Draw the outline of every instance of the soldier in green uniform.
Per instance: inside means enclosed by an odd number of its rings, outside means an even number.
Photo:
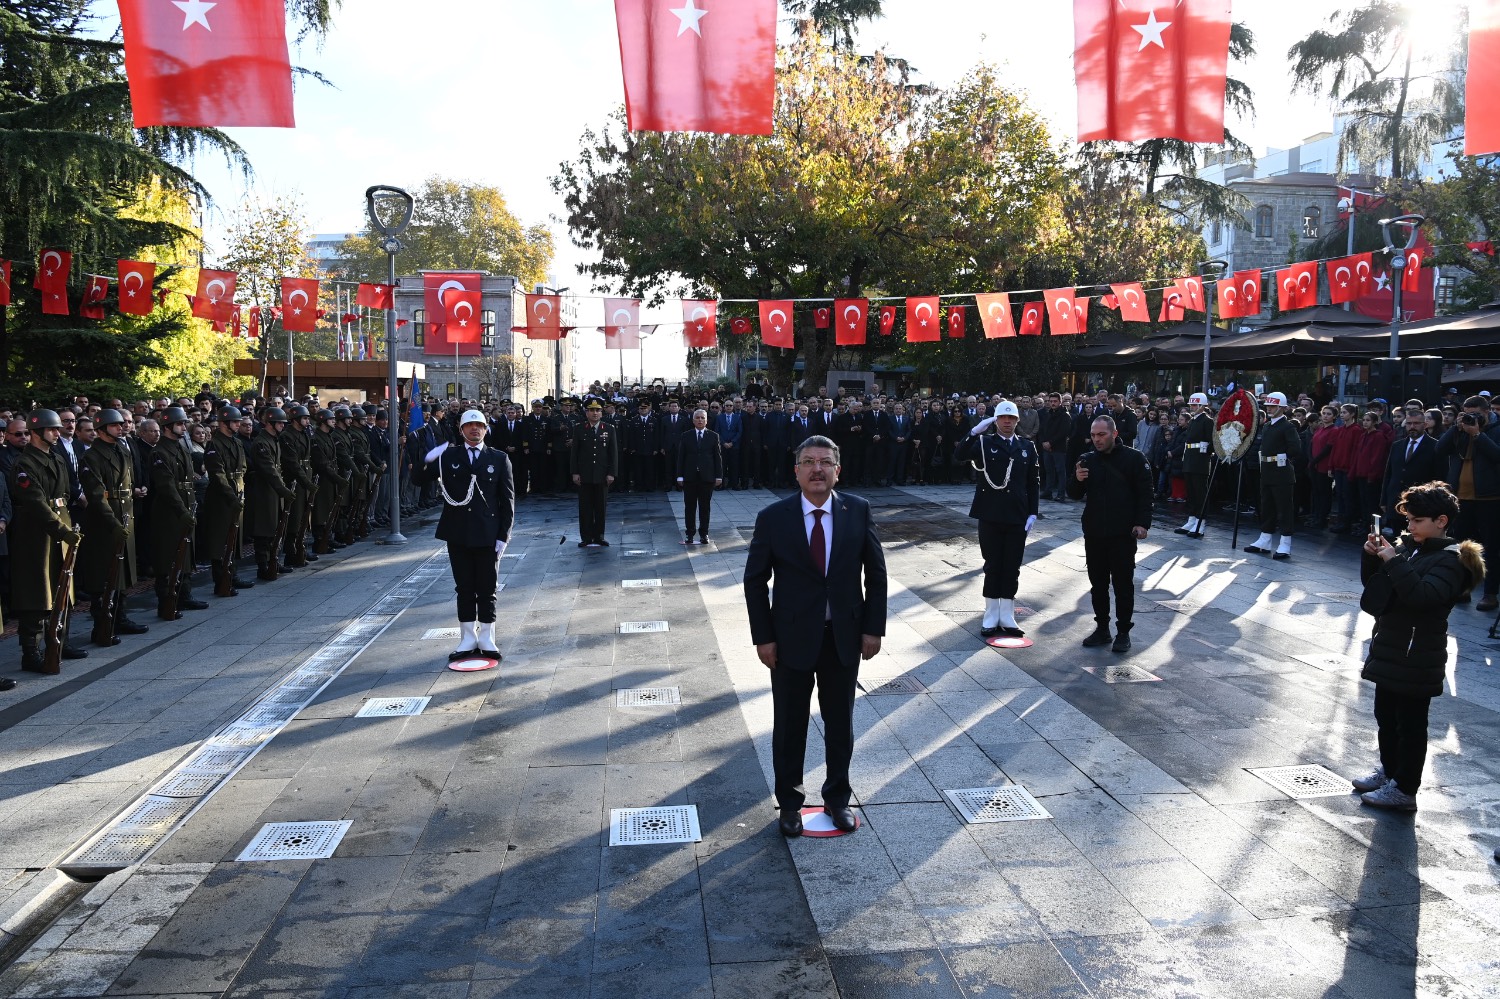
[[[234,564],[241,543],[240,528],[245,502],[244,494],[247,460],[236,426],[242,418],[237,407],[225,406],[217,415],[218,425],[205,447],[205,470],[208,477],[208,486],[202,503],[203,535],[212,567],[212,576],[218,593],[228,588],[228,595],[236,595],[238,590],[254,587],[254,582],[233,577]]]
[[[148,493],[153,500],[149,539],[156,576],[155,588],[158,599],[158,616],[167,621],[182,617],[181,610],[204,610],[209,605],[191,597],[191,575],[195,560],[193,540],[196,523],[192,460],[185,439],[189,420],[182,407],[169,407],[161,420],[162,438],[151,451]],[[167,602],[179,551],[185,545],[182,560],[184,570],[178,582],[176,613],[168,613]]]
[[[339,470],[344,477],[340,510],[333,526],[333,533],[345,547],[355,542],[353,521],[351,514],[358,495],[358,482],[363,472],[355,463],[350,424],[352,416],[348,408],[341,406],[334,409],[335,423],[333,431]]]
[[[1283,393],[1277,392],[1266,395],[1264,402],[1268,418],[1262,430],[1260,456],[1260,492],[1258,508],[1261,530],[1259,538],[1244,551],[1256,554],[1273,554],[1274,560],[1287,561],[1291,554],[1291,538],[1295,525],[1295,506],[1294,499],[1295,477],[1294,462],[1301,454],[1301,440],[1297,429],[1286,416],[1287,399]]]
[[[249,447],[244,530],[253,539],[258,579],[276,580],[271,561],[279,557],[276,547],[276,537],[280,529],[283,511],[288,509],[294,493],[282,478],[281,441],[288,421],[286,412],[277,407],[268,407],[263,414],[260,428],[252,437]]]
[[[1173,531],[1197,540],[1203,537],[1208,486],[1213,457],[1212,444],[1214,421],[1207,411],[1208,397],[1202,392],[1191,394],[1189,401],[1190,420],[1184,434],[1183,464],[1187,487],[1187,508],[1189,517],[1186,523]]]
[[[134,460],[125,439],[128,424],[118,410],[103,409],[94,420],[98,435],[93,445],[79,455],[79,479],[87,501],[83,519],[85,542],[80,549],[78,565],[82,592],[90,595],[95,644],[110,646],[120,643],[115,634],[144,634],[150,629],[129,619],[125,612],[125,591],[135,582],[136,540],[132,515],[134,504]],[[111,591],[114,596],[112,609],[104,597]]]
[[[368,523],[369,503],[372,494],[371,473],[379,467],[379,462],[373,459],[371,451],[365,411],[360,407],[355,407],[351,412],[351,424],[346,431],[346,437],[349,442],[353,467],[351,506],[355,519],[351,526],[352,537],[357,540],[367,537],[369,533]]]
[[[288,425],[279,438],[282,480],[293,491],[288,518],[288,526],[283,547],[283,570],[305,566],[311,561],[317,561],[317,555],[308,552],[304,525],[316,486],[311,462],[310,417],[307,409],[299,404],[287,408]]]
[[[41,672],[43,660],[39,646],[46,620],[51,611],[65,556],[65,548],[78,544],[82,535],[75,529],[68,506],[72,478],[66,458],[52,450],[61,434],[62,423],[56,411],[41,409],[32,412],[27,418],[28,442],[12,465],[8,485],[13,507],[13,518],[8,529],[13,609],[17,617],[23,670]],[[61,654],[64,659],[85,659],[88,653],[65,643]],[[73,600],[70,592],[64,599]]]
[[[348,478],[341,459],[342,442],[335,429],[336,416],[331,410],[323,409],[318,412],[316,430],[310,440],[311,463],[317,478],[317,488],[314,500],[313,527],[315,541],[314,550],[317,555],[344,548],[343,544],[334,538],[335,516],[340,506],[346,501]]]
[[[554,458],[554,473],[557,491],[568,491],[571,471],[571,445],[577,429],[583,422],[576,410],[576,400],[565,397],[559,403],[559,411],[550,418],[548,424],[551,452]]]
[[[618,474],[619,458],[615,432],[602,423],[602,406],[596,401],[590,401],[586,411],[586,422],[573,433],[569,453],[571,480],[578,492],[580,539],[578,547],[606,547],[610,544],[605,539],[607,493]]]

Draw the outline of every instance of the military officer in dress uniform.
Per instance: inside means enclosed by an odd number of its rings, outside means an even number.
[[[193,463],[185,438],[189,421],[182,407],[169,407],[162,418],[163,437],[151,452],[149,473],[149,493],[152,498],[151,538],[152,563],[156,569],[156,592],[158,599],[158,616],[167,621],[182,617],[181,610],[204,610],[209,605],[191,597],[191,575],[195,560],[193,546],[196,521]],[[168,613],[167,604],[180,550],[182,571],[177,583],[177,613]]]
[[[127,426],[123,415],[115,409],[103,409],[94,420],[99,434],[93,445],[79,455],[79,478],[87,500],[83,524],[86,541],[79,553],[79,574],[82,591],[90,596],[94,623],[93,642],[106,647],[120,644],[116,634],[143,634],[150,629],[129,619],[125,612],[125,592],[135,581],[135,525],[132,519],[135,486],[133,454],[124,442]],[[104,597],[113,593],[113,608]]]
[[[343,544],[334,538],[335,518],[339,508],[346,501],[348,477],[340,457],[341,441],[335,430],[336,415],[331,410],[323,409],[317,413],[317,428],[310,440],[310,451],[312,466],[317,478],[317,488],[314,501],[313,525],[315,554],[324,554],[343,548]]]
[[[1254,543],[1244,549],[1247,553],[1270,554],[1278,561],[1289,560],[1291,553],[1291,537],[1295,524],[1295,506],[1294,499],[1295,477],[1294,462],[1301,454],[1301,441],[1297,428],[1286,416],[1287,399],[1282,392],[1267,394],[1264,401],[1267,419],[1262,431],[1260,453],[1260,484],[1258,509],[1261,529],[1260,535]]]
[[[311,462],[310,417],[306,406],[294,405],[286,410],[289,425],[278,438],[280,453],[282,481],[293,491],[288,516],[288,526],[283,546],[283,569],[293,569],[317,560],[318,556],[308,552],[304,525],[307,521],[308,508],[316,488]]]
[[[353,469],[351,507],[355,518],[350,529],[351,537],[356,540],[366,538],[369,533],[368,519],[370,500],[373,493],[371,476],[382,464],[372,456],[368,428],[365,423],[365,411],[360,407],[355,407],[351,412],[351,424],[346,430],[346,437],[349,443]]]
[[[258,579],[275,580],[272,561],[280,557],[276,549],[277,536],[281,529],[283,510],[288,512],[287,523],[290,531],[289,507],[295,492],[285,482],[282,471],[281,440],[286,436],[287,414],[279,407],[270,407],[263,414],[260,428],[252,437],[249,447],[244,530],[253,539]]]
[[[217,415],[218,426],[205,446],[204,461],[208,484],[202,503],[205,543],[208,548],[217,595],[237,595],[238,590],[254,587],[254,582],[234,577],[234,562],[238,557],[242,539],[240,530],[245,502],[245,479],[248,465],[245,451],[237,432],[242,413],[235,407],[226,405]]]
[[[573,433],[569,454],[571,480],[578,491],[580,540],[577,547],[607,547],[610,543],[604,538],[608,489],[618,476],[619,455],[615,432],[602,423],[603,406],[595,400],[589,403],[586,410],[586,422]]]
[[[67,547],[79,544],[82,535],[75,529],[68,503],[72,489],[72,469],[56,446],[63,425],[56,411],[41,409],[32,412],[27,419],[28,443],[13,463],[8,484],[13,506],[13,519],[8,529],[12,584],[12,604],[17,617],[23,670],[41,672],[44,662],[39,646],[47,616],[51,613]],[[68,645],[64,634],[63,659],[86,659],[87,652]],[[73,600],[70,592],[64,599]]]
[[[1212,443],[1214,420],[1208,413],[1208,397],[1202,392],[1191,394],[1189,402],[1190,419],[1184,435],[1185,440],[1183,462],[1187,488],[1187,509],[1190,516],[1184,525],[1173,532],[1197,539],[1203,538],[1208,486],[1213,458]]]
[[[576,409],[576,399],[564,398],[559,402],[561,411],[549,419],[549,446],[553,459],[554,466],[552,471],[559,491],[567,491],[569,487],[571,467],[571,447],[575,432],[583,423]],[[611,433],[611,440],[615,439],[615,435]]]
[[[505,453],[484,444],[489,422],[479,410],[468,410],[460,419],[461,444],[441,444],[428,452],[418,476],[437,483],[444,503],[435,537],[446,542],[456,591],[460,638],[450,660],[475,650],[497,659],[501,658],[495,634],[497,563],[507,545],[515,518],[515,488],[512,467]]]
[[[956,461],[969,461],[977,472],[976,493],[968,516],[979,521],[979,540],[984,562],[982,636],[1023,637],[1015,617],[1015,600],[1027,536],[1038,518],[1040,491],[1040,454],[1034,442],[1015,433],[1020,413],[1014,402],[999,402],[995,416],[978,422],[956,448]],[[993,424],[995,433],[987,433]]]
[[[544,401],[536,399],[531,402],[531,413],[522,419],[522,455],[524,474],[527,483],[524,492],[529,495],[535,494],[550,495],[554,492],[553,465],[549,419]]]

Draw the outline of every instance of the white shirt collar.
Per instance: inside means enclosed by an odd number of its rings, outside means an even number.
[[[804,517],[811,515],[814,510],[822,510],[826,514],[831,516],[832,508],[832,492],[822,506],[816,506],[810,502],[804,494],[799,494],[802,508],[802,513]]]

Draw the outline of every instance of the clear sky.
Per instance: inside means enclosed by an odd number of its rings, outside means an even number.
[[[558,164],[576,153],[583,130],[599,126],[624,101],[611,0],[551,0],[541,5],[499,0],[457,0],[419,5],[393,0],[345,0],[324,47],[294,49],[293,62],[323,72],[336,86],[298,83],[296,130],[232,129],[251,157],[256,173],[249,185],[214,161],[193,166],[213,192],[220,214],[253,194],[300,194],[315,232],[340,232],[361,227],[363,189],[374,182],[413,186],[432,173],[496,185],[525,224],[551,224],[558,246],[555,281],[580,292],[589,285],[575,270],[583,257],[556,218],[562,206],[548,183]],[[885,0],[885,17],[867,26],[858,41],[862,51],[881,48],[908,59],[927,82],[946,85],[983,60],[998,65],[1003,81],[1025,91],[1065,144],[1075,133],[1072,3],[1055,0]],[[1327,104],[1288,92],[1286,50],[1341,6],[1332,0],[1238,0],[1233,13],[1256,33],[1259,57],[1239,74],[1255,89],[1258,115],[1231,125],[1258,151],[1284,147],[1332,126]],[[680,335],[664,331],[646,343],[645,373],[675,379],[684,372]],[[601,334],[582,334],[578,375],[585,382],[619,369],[621,358],[603,348]],[[583,301],[579,317],[590,329],[603,318],[599,303]],[[676,303],[642,321],[681,322]],[[640,367],[636,351],[623,357],[627,378]],[[207,219],[210,240],[223,223],[222,214]],[[109,25],[114,5],[99,4],[103,28]],[[1164,12],[1175,0],[1157,0]],[[1150,2],[1129,0],[1144,11]]]

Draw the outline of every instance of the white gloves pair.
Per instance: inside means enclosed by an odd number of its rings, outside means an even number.
[[[508,546],[508,542],[501,540],[497,540],[495,544],[495,555],[497,559],[502,556]]]
[[[1037,515],[1029,515],[1025,522],[1024,529],[1028,534],[1033,527],[1037,519]]]
[[[974,426],[970,431],[970,436],[977,436],[985,432],[989,427],[995,423],[995,417],[988,417]]]
[[[440,444],[428,452],[425,458],[425,462],[429,463],[438,459],[449,445],[445,442]]]

